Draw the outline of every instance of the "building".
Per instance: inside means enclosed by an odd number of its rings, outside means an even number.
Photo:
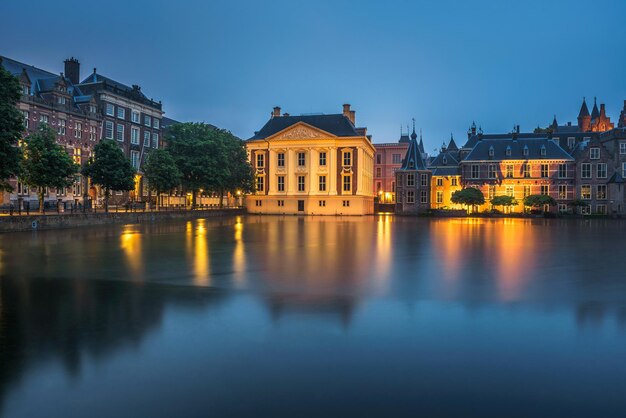
[[[374,144],[376,150],[374,166],[374,189],[377,201],[384,204],[395,202],[396,185],[395,171],[402,166],[402,161],[408,148],[410,139],[408,132],[405,134],[401,132],[400,138],[398,142],[388,143]]]
[[[444,142],[439,154],[431,160],[428,167],[432,172],[432,181],[431,196],[432,208],[437,209],[461,209],[460,205],[452,203],[451,198],[453,193],[462,189],[460,161],[460,151],[454,139],[452,135],[447,147]]]
[[[423,144],[421,148],[417,141],[417,136],[414,131],[411,138],[407,152],[400,169],[396,170],[396,213],[409,214],[419,214],[427,212],[431,209],[431,187],[432,171],[428,169],[424,160]]]
[[[83,90],[74,76],[78,63],[73,57],[65,61],[64,73],[57,74],[5,57],[0,57],[0,64],[10,73],[17,77],[20,83],[22,95],[17,105],[24,117],[25,135],[35,132],[43,125],[47,125],[56,132],[57,142],[62,145],[77,164],[84,164],[92,154],[93,148],[101,138],[103,119],[94,96]],[[61,204],[66,207],[83,203],[87,194],[86,180],[79,175],[71,187],[60,189],[47,189],[44,198],[44,205],[55,206]],[[10,193],[2,193],[0,205],[11,205],[15,208],[24,208],[37,209],[39,204],[36,190],[31,190],[17,178],[9,181],[15,189]]]
[[[357,127],[355,121],[355,111],[346,103],[341,114],[292,116],[286,113],[281,115],[279,107],[274,108],[269,121],[252,137],[245,142],[250,160],[256,174],[256,192],[247,196],[245,202],[249,213],[280,214],[343,215],[363,215],[372,214],[374,200],[373,177],[375,149],[366,133],[366,128]]]

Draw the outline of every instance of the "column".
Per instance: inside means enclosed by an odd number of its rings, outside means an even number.
[[[357,151],[357,156],[358,168],[356,173],[354,173],[353,177],[358,179],[357,182],[356,195],[362,195],[364,188],[364,182],[366,178],[364,175],[367,169],[368,169],[365,164],[363,148],[358,146]],[[367,188],[364,189],[367,190]]]
[[[328,153],[327,157],[328,173],[328,179],[329,195],[337,195],[337,174],[338,176],[337,167],[337,147],[330,147]]]

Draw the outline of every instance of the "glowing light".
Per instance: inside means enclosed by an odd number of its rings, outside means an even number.
[[[199,219],[195,234],[193,255],[194,253],[193,265],[194,279],[194,283],[198,285],[206,286],[210,284],[210,278],[209,259],[207,239],[207,232],[204,219]]]
[[[124,225],[120,240],[120,247],[124,254],[127,264],[134,279],[139,280],[143,279],[142,241],[142,236],[136,225]]]

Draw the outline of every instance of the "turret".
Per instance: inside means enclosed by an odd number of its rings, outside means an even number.
[[[579,114],[577,118],[578,122],[578,127],[580,132],[586,132],[590,130],[591,121],[591,117],[587,106],[585,98],[583,98],[583,102]]]

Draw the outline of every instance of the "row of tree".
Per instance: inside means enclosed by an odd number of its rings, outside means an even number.
[[[468,208],[483,205],[486,201],[482,191],[476,188],[469,187],[453,193],[451,199],[452,203],[459,204]],[[535,194],[524,197],[523,202],[523,206],[533,209],[542,208],[546,206],[553,206],[557,204],[555,199],[548,195]],[[513,196],[503,195],[493,197],[490,202],[492,206],[503,208],[517,206],[519,203]],[[582,206],[586,205],[585,201],[575,200],[568,204],[573,207]]]
[[[56,133],[45,124],[36,132],[24,137],[23,117],[17,106],[20,96],[20,87],[17,79],[0,66],[0,190],[12,191],[8,178],[19,177],[20,181],[38,191],[40,207],[43,212],[46,188],[62,188],[71,186],[76,180],[79,173],[91,179],[91,184],[100,186],[104,195],[105,207],[108,211],[108,200],[113,190],[124,191],[134,190],[136,170],[117,143],[112,140],[103,140],[94,147],[94,154],[83,167],[75,163],[64,147],[56,142]],[[158,206],[160,194],[169,192],[179,187],[192,194],[192,205],[195,206],[197,193],[201,190],[219,195],[221,203],[225,194],[239,192],[246,193],[252,191],[254,186],[254,173],[248,161],[244,143],[229,132],[203,123],[181,123],[170,127],[165,137],[167,148],[150,151],[145,162],[141,168],[148,188],[156,193]]]

